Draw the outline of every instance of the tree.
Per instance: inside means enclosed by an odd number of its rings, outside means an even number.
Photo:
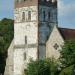
[[[65,41],[64,46],[63,46],[61,51],[60,52],[61,56],[60,57],[61,63],[62,63],[64,67],[69,66],[73,64],[75,64],[75,40],[67,40],[69,41]]]
[[[7,53],[8,48],[13,38],[14,30],[14,21],[10,19],[4,18],[4,19],[0,21],[0,73],[2,73],[2,75],[3,75],[6,63]]]
[[[61,71],[59,75],[73,75],[73,67],[75,65],[70,65],[72,66],[67,67]],[[75,72],[74,74],[75,75]]]
[[[25,73],[28,75],[59,75],[55,73],[59,72],[58,71],[58,64],[52,59],[47,59],[43,60],[31,61],[30,62],[28,65],[27,70],[25,70]]]

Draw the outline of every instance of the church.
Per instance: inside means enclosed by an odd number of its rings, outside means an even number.
[[[75,39],[75,29],[71,29],[63,28],[58,27],[58,9],[57,2],[58,4],[57,0],[15,0],[14,3],[15,7],[14,5],[14,38],[11,43],[10,47],[8,49],[8,56],[6,62],[5,72],[4,75],[23,75],[25,68],[26,70],[27,64],[30,60],[31,59],[35,61],[36,60],[44,59],[46,58],[50,58],[55,57],[53,58],[58,59],[60,56],[59,50],[63,48],[62,47],[64,43],[65,40]]]

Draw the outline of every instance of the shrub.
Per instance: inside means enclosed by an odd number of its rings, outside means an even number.
[[[58,75],[73,75],[73,69],[74,65],[70,65],[72,66],[67,67],[61,71],[62,72]]]
[[[30,62],[28,65],[26,72],[25,70],[26,75],[59,75],[57,74],[58,72],[58,63],[57,65],[56,61],[53,60],[55,59],[47,59],[43,60],[31,61]]]

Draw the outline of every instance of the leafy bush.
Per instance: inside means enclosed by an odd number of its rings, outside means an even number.
[[[24,72],[28,75],[59,75],[57,74],[58,72],[58,66],[55,61],[50,59],[45,59],[47,60],[43,60],[31,61],[30,62],[28,65],[27,70]]]
[[[69,40],[65,42],[63,47],[60,53],[61,55],[60,59],[62,64],[64,65],[62,66],[66,66],[65,67],[70,65],[75,64],[75,40]]]
[[[6,63],[7,51],[10,44],[13,38],[14,30],[14,21],[10,19],[4,18],[4,19],[0,21],[0,73],[2,73],[3,75]]]
[[[73,75],[73,69],[74,65],[72,65],[68,67],[64,69],[63,69],[59,75]]]

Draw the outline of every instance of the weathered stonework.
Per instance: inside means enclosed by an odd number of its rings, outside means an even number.
[[[14,60],[13,62],[14,56],[13,57],[14,53],[14,50],[13,52],[14,49],[13,50],[14,47],[14,39],[11,43],[11,44],[8,50],[8,57],[6,61],[6,65],[4,75],[15,75],[13,74],[14,66]]]
[[[47,57],[53,56],[54,54],[55,51],[57,53],[55,54],[60,54],[52,48],[52,43],[58,42],[60,44],[61,41],[63,41],[61,37],[60,36],[60,35],[55,27],[57,26],[57,3],[56,1],[52,3],[51,1],[46,1],[46,2],[42,0],[32,0],[32,2],[29,0],[27,0],[24,2],[20,0],[19,3],[15,3],[14,14],[14,21],[15,19],[14,26],[14,39],[13,54],[13,60],[12,64],[13,68],[12,73],[13,71],[12,75],[23,75],[24,71],[25,68],[26,70],[27,64],[30,60],[31,59],[35,60],[44,59]],[[55,41],[55,42],[52,40],[58,40],[58,38],[56,39],[54,39],[55,34],[57,34],[59,38],[60,41]],[[31,12],[31,17],[30,15],[31,19],[29,21],[28,17],[28,13],[29,11]],[[24,54],[26,54],[26,59],[24,58]],[[53,52],[54,51],[52,54],[50,53],[52,49]],[[23,18],[24,17],[24,20],[22,20]],[[58,57],[60,55],[57,55],[57,56]],[[6,68],[8,68],[7,65]],[[6,72],[5,75],[7,75]],[[10,75],[12,74],[7,74]],[[24,12],[24,16],[23,15]],[[50,46],[51,44],[51,48]],[[50,47],[51,49],[49,49]],[[10,50],[12,50],[11,48]],[[9,59],[9,56],[8,57]]]
[[[14,54],[14,75],[23,75],[24,71],[24,68],[25,70],[26,66],[23,65],[27,65],[27,64],[31,58],[34,60],[36,60],[38,57],[37,53],[38,51],[37,52],[38,44],[38,36],[37,38],[38,34],[38,17],[37,10],[38,12],[37,6],[28,6],[30,7],[25,7],[17,8],[15,9],[19,9],[13,14],[15,14],[15,18],[14,29],[14,47],[15,45]],[[31,20],[28,20],[28,16],[26,15],[28,15],[28,11],[31,11]],[[26,16],[24,21],[22,21],[22,13],[25,12],[25,16]],[[25,43],[26,39],[25,41],[25,35],[27,38],[27,44]],[[24,53],[26,53],[26,61],[24,58]],[[16,15],[15,13],[18,12],[19,11],[18,15],[17,13]],[[19,45],[20,48],[18,48]]]
[[[53,29],[53,30],[50,36],[49,37],[48,41],[46,43],[46,58],[50,58],[48,57],[52,58],[55,57],[53,58],[58,59],[60,56],[60,52],[59,52],[61,49],[64,43],[64,40],[61,35],[57,27],[55,25]],[[56,50],[54,47],[55,44],[59,45],[58,46],[58,48]]]
[[[39,16],[38,14],[39,18],[39,59],[45,59],[46,57],[46,43],[51,33],[54,26],[55,25],[57,25],[57,8],[52,8],[54,7],[50,6],[52,4],[44,5],[44,4],[40,2],[40,4],[38,8],[39,8]],[[45,17],[44,15],[45,12]],[[49,17],[50,15],[50,19]]]

